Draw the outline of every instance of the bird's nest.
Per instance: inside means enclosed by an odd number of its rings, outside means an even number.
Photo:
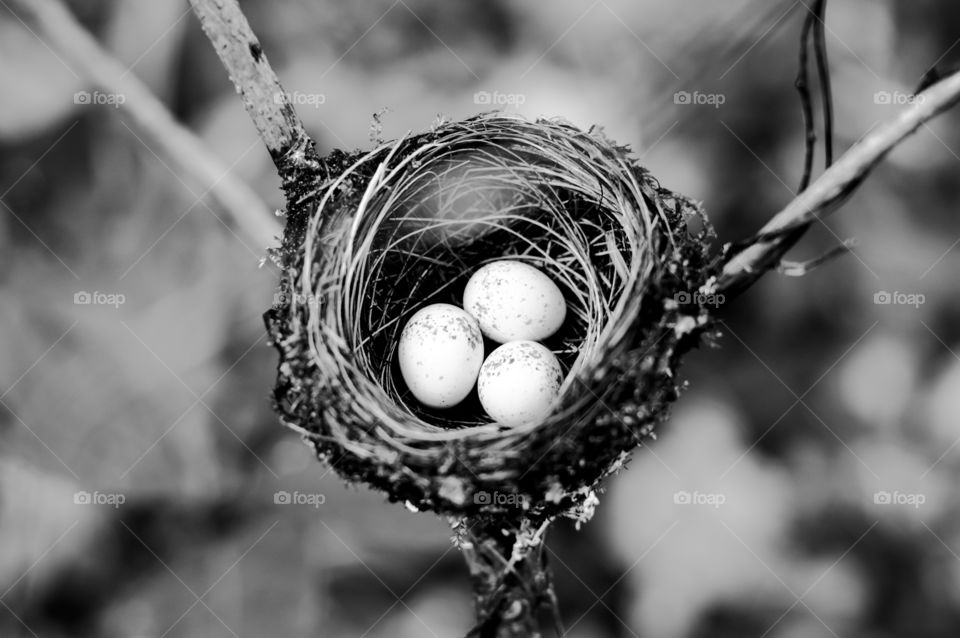
[[[327,158],[333,177],[317,187],[305,212],[291,211],[278,259],[284,273],[276,304],[266,315],[268,329],[280,357],[274,401],[284,423],[300,432],[344,478],[366,482],[414,508],[459,515],[498,512],[547,517],[591,502],[593,489],[650,433],[679,391],[675,373],[680,356],[697,342],[710,324],[712,270],[706,248],[707,230],[690,231],[690,220],[705,221],[697,203],[663,188],[624,148],[614,145],[597,130],[584,132],[566,123],[489,114],[458,122],[441,122],[431,131],[354,154],[336,153]],[[541,421],[514,427],[500,426],[484,414],[474,394],[455,409],[434,410],[421,406],[408,392],[397,367],[397,344],[407,318],[428,303],[461,303],[465,282],[480,265],[505,257],[526,261],[547,273],[564,293],[569,313],[559,332],[544,343],[558,355],[566,374],[555,408]]]

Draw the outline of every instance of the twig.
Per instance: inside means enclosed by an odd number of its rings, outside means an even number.
[[[857,243],[855,239],[847,239],[839,245],[833,247],[817,257],[801,262],[789,261],[784,259],[780,261],[777,267],[777,272],[784,275],[794,277],[804,276],[808,273],[822,264],[835,258],[843,254],[851,252]]]
[[[827,52],[825,40],[826,0],[816,0],[813,12],[815,22],[813,30],[814,48],[818,72],[818,80],[820,84],[824,132],[824,158],[825,168],[829,168],[833,163],[833,101],[831,77],[827,60]]]
[[[730,296],[743,291],[767,271],[776,267],[789,246],[784,242],[793,232],[834,211],[850,196],[869,173],[892,149],[926,122],[960,101],[960,72],[943,79],[916,96],[913,104],[900,113],[897,118],[880,126],[847,151],[810,186],[795,198],[766,224],[751,244],[730,254],[725,260],[716,288]]]
[[[242,181],[232,175],[227,167],[208,151],[202,142],[191,131],[174,119],[167,108],[140,80],[104,49],[77,21],[59,0],[14,0],[22,12],[22,17],[37,27],[38,34],[82,72],[93,88],[123,96],[122,112],[130,116],[133,125],[159,156],[169,159],[181,173],[197,183],[229,216],[228,222],[235,229],[245,234],[259,246],[266,247],[273,242],[280,229],[269,208],[256,193]]]
[[[798,192],[802,192],[809,186],[812,174],[817,137],[813,111],[811,93],[809,85],[809,42],[818,17],[817,10],[822,11],[826,0],[820,0],[814,8],[808,8],[808,14],[804,20],[800,38],[800,45],[797,75],[795,81],[795,87],[799,93],[805,133],[805,147],[803,171]],[[821,85],[824,78],[820,77]]]
[[[531,523],[480,517],[462,521],[457,525],[460,537],[459,545],[468,567],[474,592],[477,623],[467,632],[467,638],[526,638],[539,635],[540,613],[545,608],[552,608],[557,636],[563,635],[558,611],[553,607],[555,600],[551,575],[546,563],[544,537],[551,521],[545,521],[534,527]]]
[[[794,85],[799,94],[805,134],[804,142],[805,148],[804,156],[803,171],[798,192],[801,192],[809,186],[815,156],[816,140],[816,133],[809,82],[808,55],[808,42],[810,29],[812,25],[811,12],[804,21],[800,39],[800,48],[798,70]]]
[[[833,160],[833,145],[832,132],[833,128],[832,93],[827,62],[827,53],[824,39],[826,0],[814,0],[813,7],[806,7],[807,15],[804,21],[800,39],[800,53],[795,87],[799,91],[805,131],[805,147],[803,171],[798,192],[804,191],[810,184],[815,155],[817,137],[810,89],[809,85],[808,54],[812,34],[818,71],[817,77],[823,99],[823,115],[825,135],[825,168],[829,167]],[[803,225],[791,231],[780,238],[780,248],[783,254],[800,240],[808,229],[809,225]]]
[[[312,141],[307,134],[277,76],[271,67],[261,46],[236,0],[189,0],[192,8],[238,91],[245,107],[266,145],[286,187],[293,185],[303,173],[312,173],[314,177],[323,174],[323,166]]]

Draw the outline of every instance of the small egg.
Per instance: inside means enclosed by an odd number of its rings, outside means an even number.
[[[500,344],[517,340],[542,340],[554,334],[561,327],[566,315],[566,304],[561,290],[546,274],[531,265],[515,260],[501,260],[484,265],[469,279],[464,292],[464,309],[476,318],[484,335]]]
[[[561,366],[554,354],[541,344],[531,341],[513,341],[496,348],[487,358],[480,370],[478,381],[478,392],[480,401],[487,414],[503,425],[516,426],[538,420],[546,416],[558,393],[563,377]]]
[[[476,320],[462,309],[448,304],[434,304],[425,307],[415,313],[406,324],[401,335],[398,351],[399,364],[402,377],[413,395],[424,405],[435,408],[448,408],[460,403],[472,390],[483,362],[484,348],[482,336]]]

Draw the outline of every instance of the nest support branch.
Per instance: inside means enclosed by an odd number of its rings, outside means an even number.
[[[468,638],[526,638],[539,635],[540,617],[547,612],[553,616],[558,635],[562,635],[551,573],[547,564],[545,537],[550,520],[537,525],[528,520],[510,522],[499,518],[475,517],[462,519],[454,525],[459,547],[468,567],[474,593],[477,622],[468,634]]]
[[[299,199],[300,194],[298,186],[326,176],[325,167],[316,150],[314,142],[307,134],[302,123],[236,0],[190,0],[191,7],[240,95],[245,108],[256,127],[278,170],[289,202]]]

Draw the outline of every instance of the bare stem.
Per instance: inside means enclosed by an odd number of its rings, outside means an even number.
[[[810,41],[814,30],[820,31],[824,26],[822,15],[825,9],[826,0],[815,0],[814,7],[808,7],[800,38],[799,62],[795,85],[800,97],[805,133],[805,150],[803,170],[799,191],[803,191],[809,186],[812,174],[817,138],[809,80],[808,58]],[[824,103],[824,128],[832,130],[832,123],[825,121],[833,118],[827,117],[833,112],[829,110],[830,100]],[[829,73],[821,73],[817,76],[821,87],[826,92],[829,82]],[[827,153],[831,158],[826,164],[832,163],[831,139],[826,140]],[[825,65],[826,54],[825,45],[822,54],[818,51],[818,61],[822,57]]]
[[[550,571],[546,563],[544,538],[549,522],[542,523],[534,530],[531,523],[496,519],[476,518],[462,522],[460,548],[468,566],[474,591],[477,622],[468,634],[468,638],[529,638],[541,635],[539,617],[543,609],[553,607],[558,637],[561,633]]]
[[[878,127],[845,153],[816,180],[764,226],[751,244],[728,255],[716,286],[717,290],[733,295],[743,291],[769,270],[776,267],[790,245],[788,241],[794,230],[807,226],[816,220],[831,213],[841,206],[877,164],[897,145],[931,119],[960,101],[960,73],[954,73],[917,95],[913,103],[895,119]]]
[[[825,39],[826,0],[815,0],[813,14],[816,21],[813,30],[813,43],[819,78],[823,116],[824,138],[824,163],[827,168],[833,163],[834,148],[833,123],[833,98],[832,85],[827,58],[827,51]]]
[[[313,142],[307,134],[289,99],[236,0],[189,0],[192,8],[238,91],[245,107],[270,153],[286,186],[304,172],[322,174],[322,165]]]
[[[198,185],[205,196],[208,192],[216,203],[229,217],[226,221],[235,229],[245,234],[259,246],[269,246],[280,229],[268,207],[250,187],[230,173],[229,168],[212,155],[196,135],[176,120],[162,102],[141,81],[110,54],[81,26],[59,0],[15,0],[23,19],[35,25],[39,37],[77,66],[91,86],[106,92],[122,95],[124,99],[121,112],[129,116],[134,127],[158,156],[168,159],[183,174]]]

